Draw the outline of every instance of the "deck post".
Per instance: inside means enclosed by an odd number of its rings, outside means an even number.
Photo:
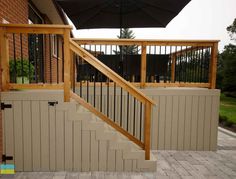
[[[8,85],[10,81],[9,66],[9,47],[7,35],[2,27],[1,29],[0,27],[0,59],[1,63],[2,79],[2,91],[7,91],[8,89]]]
[[[217,66],[217,62],[218,46],[218,42],[215,42],[211,48],[212,48],[211,55],[210,66],[209,77],[210,89],[215,89],[216,85],[216,78]]]
[[[71,71],[70,64],[71,66],[70,49],[69,45],[70,33],[70,29],[64,29],[64,35],[63,33],[64,43],[64,50],[63,48],[64,52],[64,100],[65,102],[69,102],[70,100],[70,88],[71,79],[70,75],[71,77],[70,69]]]
[[[151,128],[150,130],[151,124],[151,104],[150,102],[146,102],[145,104],[144,119],[144,142],[145,158],[146,160],[150,160],[150,132]]]
[[[175,73],[176,59],[176,54],[172,54],[171,57],[171,82],[174,83],[175,81]]]
[[[145,88],[146,78],[146,44],[144,43],[142,44],[142,48],[141,52],[142,50],[141,54],[142,52],[141,57],[141,77],[140,86],[141,88]]]

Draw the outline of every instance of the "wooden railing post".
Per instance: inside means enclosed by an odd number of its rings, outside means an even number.
[[[210,87],[211,89],[215,89],[216,85],[216,78],[217,66],[217,62],[218,46],[218,42],[214,42],[216,43],[213,43],[211,54],[210,68],[209,75],[209,79]]]
[[[145,88],[146,78],[146,44],[144,43],[142,44],[142,48],[141,53],[142,51],[141,58],[141,75],[140,86],[141,88]]]
[[[71,77],[70,69],[71,71],[70,65],[71,65],[70,48],[69,44],[70,36],[70,29],[64,29],[64,35],[63,33],[64,43],[64,50],[63,48],[64,52],[64,100],[65,102],[69,102],[70,100],[70,88],[71,79],[70,75]]]
[[[144,144],[145,154],[145,158],[146,160],[150,160],[150,135],[151,119],[151,104],[150,102],[146,102],[145,105],[144,120]]]
[[[0,27],[0,53],[1,69],[0,69],[2,72],[2,79],[1,78],[0,80],[2,80],[2,87],[2,91],[6,91],[8,90],[8,86],[10,81],[9,72],[9,48],[7,35],[2,27],[1,29]]]
[[[174,83],[175,81],[175,73],[176,59],[176,54],[172,54],[171,57],[171,82]]]

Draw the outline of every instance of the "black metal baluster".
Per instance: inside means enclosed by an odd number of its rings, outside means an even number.
[[[115,117],[116,109],[116,82],[114,82],[114,109],[113,120],[115,123],[115,119],[116,115]]]
[[[201,51],[199,46],[198,48],[198,78],[197,82],[200,82],[200,74],[201,60]]]
[[[51,34],[48,35],[49,39],[49,54],[50,66],[49,64],[50,68],[50,72],[49,70],[50,74],[50,83],[52,83],[52,61],[51,56],[52,58],[51,53],[51,49],[52,51],[51,46],[51,42],[52,38],[51,40]]]
[[[128,132],[129,120],[129,92],[127,92],[127,119],[126,123],[127,121],[126,129]]]
[[[120,127],[122,127],[122,118],[123,110],[122,112],[123,98],[123,90],[121,86],[121,93],[120,106],[121,104],[120,109]]]
[[[18,82],[17,81],[17,74],[16,61],[16,54],[15,41],[15,35],[13,32],[13,49],[14,63],[14,83]],[[30,73],[29,74],[30,76]]]
[[[94,67],[94,108],[96,105],[96,69]]]
[[[134,116],[133,121],[133,136],[135,136],[135,132],[136,126],[135,127],[136,123],[135,119],[136,115],[136,99],[134,96],[134,111],[133,118]]]
[[[88,78],[86,84],[87,82],[87,102],[89,102],[89,81]]]
[[[139,139],[141,140],[142,134],[142,103],[140,103],[140,135]]]
[[[76,80],[75,71],[75,67],[77,55],[75,54],[74,54],[72,59],[73,63],[72,62],[73,67],[72,65],[73,72],[73,76],[72,74],[73,79],[71,80],[73,80],[72,84],[73,82],[73,92],[75,93]],[[63,74],[65,73],[63,73],[62,76],[65,76]],[[62,65],[63,67],[63,64]]]
[[[166,80],[167,76],[166,72],[167,74],[166,70],[163,69],[164,73],[164,83],[166,83],[167,78]],[[166,54],[166,45],[164,50],[165,56]]]
[[[204,54],[203,50],[204,50],[202,46],[201,53],[201,65],[200,69],[201,67],[200,76],[200,82],[203,82],[203,76],[202,78],[203,74],[203,68],[204,58]]]
[[[62,45],[61,43],[62,51],[61,49],[62,53],[62,82],[64,82],[64,40],[62,37]],[[74,63],[74,67],[76,64],[77,63]],[[77,54],[76,57],[77,59]],[[77,60],[76,58],[75,60]],[[75,78],[76,80],[76,77]]]
[[[22,82],[23,85],[24,81],[24,69],[23,64],[24,66],[23,61],[23,50],[22,45],[23,47],[22,40],[22,34],[20,34],[20,47],[21,61],[21,68]]]
[[[58,35],[55,35],[56,41],[56,53],[57,67],[57,83],[59,83],[59,40]]]
[[[101,75],[101,79],[100,92],[100,112],[102,112],[102,92],[103,86],[102,85],[103,81],[102,77],[103,75],[101,73],[100,77]]]
[[[107,79],[107,117],[109,117],[109,85],[110,81],[108,77]]]

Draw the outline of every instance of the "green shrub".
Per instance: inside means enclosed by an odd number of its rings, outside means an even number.
[[[22,59],[24,60],[18,59],[15,60],[11,59],[9,65],[10,63],[10,79],[12,83],[14,80],[16,74],[16,77],[26,77],[31,79],[29,80],[33,79],[35,69],[33,65],[32,66],[32,62],[31,64],[28,59]]]

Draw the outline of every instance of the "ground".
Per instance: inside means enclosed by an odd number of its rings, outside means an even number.
[[[221,94],[220,103],[220,115],[222,116],[226,116],[228,121],[230,121],[235,124],[236,124],[236,98],[228,97],[227,97],[223,94]]]
[[[217,178],[227,179],[231,179],[236,178],[236,138],[221,132],[218,132],[218,151],[214,152],[200,151],[153,151],[154,155],[158,158],[157,172],[153,173],[141,173],[137,172],[135,173],[121,172],[117,173],[113,172],[83,172],[79,173],[73,172],[34,172],[26,172],[18,173],[12,178],[23,179],[90,179],[88,178],[96,179],[154,179],[171,178],[176,179],[181,178],[185,179],[198,178],[219,179]],[[2,176],[0,178],[7,178]]]

